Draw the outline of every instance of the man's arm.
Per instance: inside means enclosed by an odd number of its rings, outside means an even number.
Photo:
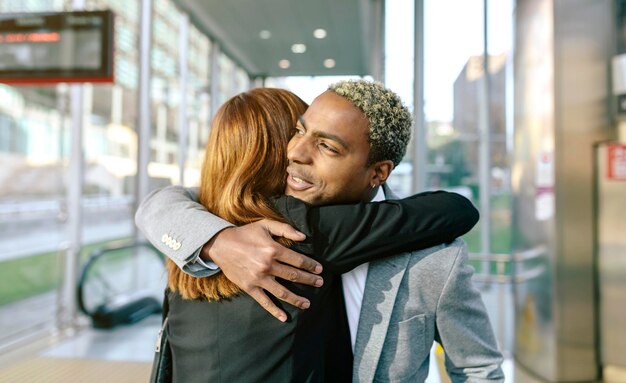
[[[403,252],[424,249],[438,244],[450,242],[468,232],[478,222],[479,213],[469,200],[459,194],[442,191],[420,193],[404,199],[367,203],[321,206],[312,206],[292,197],[279,197],[275,202],[279,211],[292,220],[294,226],[311,237],[314,256],[334,273],[344,273],[361,264]],[[294,248],[298,249],[301,244],[297,242]]]
[[[501,354],[498,350],[496,340],[484,305],[479,292],[473,285],[471,279],[473,272],[472,267],[468,265],[467,245],[463,244],[456,259],[446,284],[443,289],[437,309],[437,318],[436,323],[437,329],[436,340],[443,346],[446,356],[446,369],[453,382],[504,382],[504,377],[501,367],[503,359]]]
[[[294,294],[273,279],[277,277],[313,286],[321,286],[322,280],[319,274],[322,268],[318,262],[282,246],[273,240],[272,236],[282,236],[297,241],[303,239],[303,235],[288,225],[278,222],[264,220],[237,228],[231,224],[208,212],[204,206],[196,202],[197,198],[195,189],[189,189],[179,186],[171,186],[153,192],[144,199],[138,209],[135,218],[136,224],[150,242],[171,259],[183,270],[195,276],[207,276],[217,272],[206,268],[197,262],[199,255],[215,262],[228,278],[256,300],[268,311],[280,320],[286,320],[286,315],[267,296],[263,290],[267,291],[284,301],[300,308],[307,308],[309,304],[308,300]]]
[[[135,215],[135,222],[137,226],[154,246],[173,261],[185,272],[196,277],[203,277],[215,274],[220,269],[210,269],[198,262],[200,250],[208,241],[225,228],[234,227],[230,223],[207,212],[206,208],[197,202],[197,189],[178,186],[170,186],[150,193],[140,204]]]

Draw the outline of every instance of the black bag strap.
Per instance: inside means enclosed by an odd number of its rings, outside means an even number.
[[[169,294],[169,288],[166,288],[164,292],[163,302],[162,307],[162,324],[165,320],[165,318],[167,318],[169,311],[169,302],[168,298]]]
[[[164,292],[163,308],[162,315],[162,326],[160,330],[156,344],[155,352],[151,374],[150,381],[152,383],[171,383],[173,374],[172,357],[167,330],[167,326],[169,309],[169,304],[168,300],[169,292],[167,288]]]

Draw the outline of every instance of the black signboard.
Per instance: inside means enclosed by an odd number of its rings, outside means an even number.
[[[3,15],[0,19],[0,83],[23,84],[35,84],[69,82],[114,82],[113,57],[113,12],[108,11],[86,11],[38,14]]]

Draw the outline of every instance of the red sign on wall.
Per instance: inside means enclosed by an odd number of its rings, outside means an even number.
[[[607,166],[608,174],[608,179],[615,180],[622,180],[626,181],[626,145],[613,144],[608,146],[608,162]]]

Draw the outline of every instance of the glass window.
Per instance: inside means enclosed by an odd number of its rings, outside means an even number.
[[[152,108],[151,122],[152,130],[150,146],[154,155],[150,159],[149,173],[151,189],[179,182],[180,176],[178,164],[178,142],[179,122],[178,117],[180,94],[178,61],[179,55],[178,45],[181,14],[171,0],[156,0],[154,4],[153,21],[153,39],[151,57],[151,69],[152,73],[151,86]]]
[[[385,15],[387,22],[385,33],[385,82],[386,86],[398,94],[412,112],[413,107],[414,49],[414,36],[413,29],[414,1],[396,1],[394,2],[386,2]],[[391,189],[400,196],[407,196],[411,194],[412,182],[412,168],[411,164],[413,153],[412,142],[410,142],[405,156],[402,162],[395,168],[390,177],[388,183]]]
[[[58,12],[63,11],[66,5],[64,0],[30,0],[26,1],[4,0],[0,0],[0,13],[11,13],[34,12]]]
[[[66,194],[70,145],[70,87],[65,83],[54,86],[15,87],[0,85],[0,158],[2,165],[0,172],[0,317],[0,324],[4,330],[2,337],[18,336],[35,327],[56,325],[58,296],[57,289],[63,278],[61,266],[67,240],[67,207]],[[87,9],[113,8],[116,12],[116,49],[114,59],[117,80],[115,84],[99,85],[83,85],[84,143],[83,256],[110,240],[130,237],[133,231],[133,198],[136,163],[136,104],[137,56],[134,40],[138,29],[138,7],[132,2],[98,0],[87,2]],[[0,12],[15,12],[63,11],[71,8],[71,1],[56,0],[22,1],[0,0]],[[20,314],[19,320],[15,320],[15,312]]]
[[[229,98],[235,94],[234,83],[234,75],[235,65],[229,57],[222,53],[220,53],[218,60],[219,70],[218,101],[218,105],[222,104]]]
[[[210,127],[209,114],[209,95],[210,91],[209,82],[210,44],[208,37],[202,33],[192,24],[189,29],[188,70],[187,99],[188,133],[188,139],[185,174],[185,184],[190,185],[198,185],[201,165],[203,161],[203,155]]]
[[[64,278],[61,266],[67,240],[68,201],[66,200],[71,131],[70,108],[71,87],[67,85],[15,87],[0,84],[0,226],[0,324],[4,330],[0,341],[29,332],[32,328],[55,325],[58,312],[57,290]],[[133,237],[134,193],[137,163],[137,110],[139,1],[105,0],[86,0],[86,9],[112,9],[115,13],[115,84],[83,84],[83,150],[85,155],[83,195],[83,256],[111,241]],[[151,57],[151,98],[152,103],[149,176],[152,188],[179,182],[178,160],[179,112],[182,97],[186,98],[189,135],[185,180],[191,184],[197,182],[210,124],[210,40],[192,24],[189,37],[189,80],[186,94],[181,94],[179,63],[179,35],[181,14],[172,0],[155,0],[153,12],[153,39]],[[71,9],[72,0],[0,0],[0,12],[27,12],[62,11]],[[247,75],[225,56],[221,56],[219,64],[224,77],[220,79],[220,96],[222,100],[249,87]],[[20,320],[15,320],[15,312],[20,312]]]
[[[234,78],[236,92],[234,93],[240,93],[245,91],[249,89],[250,87],[250,80],[248,74],[242,69],[238,67],[235,70],[235,80]]]
[[[424,107],[427,127],[428,161],[428,188],[448,188],[468,196],[480,209],[481,181],[481,134],[483,127],[489,130],[488,142],[490,153],[487,175],[489,191],[491,231],[487,250],[492,253],[510,253],[510,209],[509,168],[507,145],[507,132],[511,128],[508,124],[510,111],[507,106],[510,101],[511,83],[508,79],[511,61],[513,6],[513,1],[487,1],[487,25],[488,79],[485,75],[484,16],[484,0],[458,1],[454,0],[434,1],[425,1],[424,20],[425,24]],[[470,252],[481,252],[485,250],[481,240],[481,229],[489,221],[483,217],[477,227],[464,237],[468,244]],[[481,270],[488,265],[484,263],[478,266],[480,272],[488,273],[493,270]]]
[[[51,328],[56,323],[57,307],[57,289],[63,279],[59,266],[62,254],[62,244],[66,241],[65,214],[65,180],[67,153],[67,86],[51,86],[13,87],[0,84],[0,175],[0,325],[3,329],[0,339],[0,345],[29,332],[34,328]],[[0,0],[0,13],[63,11],[63,1],[22,1]]]
[[[426,129],[428,150],[427,157],[427,187],[435,189],[444,188],[466,194],[478,207],[479,203],[479,122],[480,109],[485,101],[485,95],[480,92],[482,69],[483,41],[483,0],[458,1],[454,0],[438,1],[430,1],[424,2],[424,89]],[[479,224],[472,232],[464,237],[468,244],[470,252],[481,252],[480,243]],[[454,24],[454,30],[464,33],[452,33],[449,26]]]

